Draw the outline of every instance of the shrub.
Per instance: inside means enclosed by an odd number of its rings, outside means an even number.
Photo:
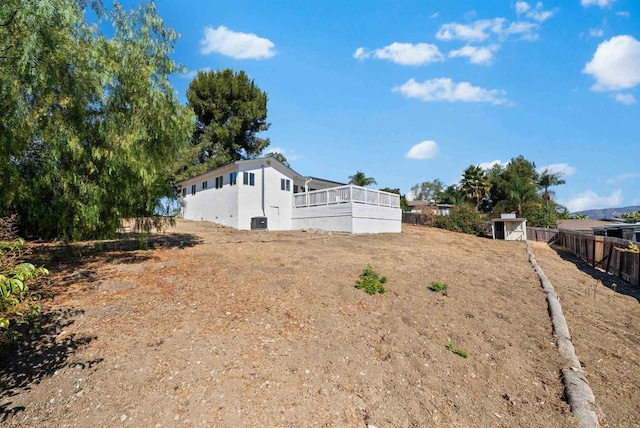
[[[356,282],[355,288],[362,289],[369,294],[384,293],[386,292],[384,285],[388,279],[384,276],[381,276],[377,273],[369,266],[360,274],[359,278]]]
[[[456,205],[451,208],[449,216],[437,216],[434,223],[435,227],[446,229],[452,231],[473,234],[478,234],[481,230],[482,224],[485,220],[484,216],[478,212],[475,208],[467,205]]]
[[[448,285],[447,283],[437,282],[432,282],[431,286],[429,287],[432,291],[439,292],[446,296],[448,295]]]
[[[24,239],[15,237],[15,217],[0,219],[0,342],[8,342],[15,341],[21,334],[21,330],[28,328],[32,330],[38,326],[36,321],[40,314],[41,307],[36,303],[39,298],[30,290],[49,272],[44,267],[36,268],[33,264],[20,261],[28,252],[24,245]]]
[[[449,342],[446,346],[447,349],[455,354],[456,354],[464,358],[468,358],[469,354],[468,351],[465,350],[461,348],[456,347],[452,342]]]

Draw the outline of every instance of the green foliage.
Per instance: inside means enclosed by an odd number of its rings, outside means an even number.
[[[465,350],[461,348],[456,347],[452,342],[449,342],[446,346],[447,349],[453,353],[460,356],[464,358],[468,358],[469,354],[468,351]]]
[[[373,184],[377,184],[375,179],[371,177],[367,177],[364,172],[360,171],[357,171],[354,175],[350,176],[349,177],[349,184],[353,184],[354,185],[363,187],[368,186]]]
[[[36,302],[39,298],[30,291],[34,286],[41,282],[42,278],[48,275],[48,270],[43,267],[36,268],[33,264],[21,261],[27,253],[24,239],[15,237],[13,225],[15,218],[0,218],[0,342],[8,342],[17,339],[21,334],[21,329],[25,327],[37,328],[36,320],[40,313],[40,307]]]
[[[463,173],[463,176],[460,185],[461,191],[465,199],[474,204],[475,207],[479,206],[483,199],[487,198],[489,196],[490,184],[487,176],[484,170],[479,166],[470,165]]]
[[[443,282],[435,282],[434,280],[429,288],[433,291],[437,292],[441,292],[443,295],[447,296],[448,294],[448,284]]]
[[[187,92],[188,103],[196,115],[196,128],[191,142],[192,148],[188,155],[181,159],[180,179],[191,177],[209,170],[238,160],[254,158],[260,155],[270,143],[269,139],[259,138],[257,133],[268,130],[270,124],[266,122],[267,114],[267,94],[258,88],[244,71],[236,72],[230,69],[219,71],[200,71],[190,83]]]
[[[449,215],[443,216],[435,216],[433,225],[436,227],[446,229],[452,231],[473,234],[478,234],[481,232],[483,223],[486,222],[485,216],[472,207],[467,205],[456,205],[451,208]]]
[[[446,187],[442,193],[441,198],[441,202],[446,204],[450,204],[457,205],[464,203],[464,196],[461,191],[460,186],[456,185],[451,185]]]
[[[426,201],[440,203],[443,196],[444,184],[438,178],[432,181],[428,181],[414,185],[411,189],[413,200]]]
[[[635,222],[640,221],[640,211],[636,211],[634,212],[624,213],[619,215],[618,217],[626,222]]]
[[[402,211],[407,211],[408,209],[408,202],[406,196],[402,194],[399,188],[383,188],[378,190],[382,191],[397,194],[400,196],[400,206]]]
[[[567,182],[561,178],[564,173],[553,173],[547,168],[540,174],[537,183],[540,188],[542,192],[542,197],[547,203],[551,201],[554,194],[554,192],[549,190],[549,187],[565,184]]]
[[[385,293],[386,291],[384,285],[388,279],[384,276],[381,276],[376,272],[369,266],[360,274],[359,278],[356,282],[355,288],[362,289],[366,292],[371,295],[379,293]]]
[[[628,242],[628,246],[625,248],[616,246],[615,249],[622,252],[634,253],[635,254],[640,254],[640,248],[637,243],[632,242],[634,241],[629,240]]]
[[[136,10],[126,11],[116,3],[110,15],[105,14],[99,1],[90,2],[98,16],[114,25],[113,36],[108,37],[87,17],[94,16],[83,9],[86,3],[73,0],[11,0],[0,3],[0,90],[3,95],[0,105],[0,213],[18,212],[22,231],[44,237],[70,240],[113,237],[123,217],[153,216],[159,200],[175,193],[170,179],[176,168],[175,160],[187,149],[193,125],[191,111],[179,103],[168,77],[182,69],[169,57],[178,34],[165,27],[153,3],[142,4]]]

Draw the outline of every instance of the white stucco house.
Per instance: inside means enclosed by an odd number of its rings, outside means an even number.
[[[177,188],[181,201],[181,218],[209,221],[243,230],[256,229],[281,230],[314,229],[354,233],[399,233],[401,229],[401,212],[399,195],[302,175],[301,175],[272,157],[237,161],[177,183]]]

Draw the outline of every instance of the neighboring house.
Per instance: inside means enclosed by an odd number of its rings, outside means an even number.
[[[291,230],[312,228],[324,230],[357,233],[373,233],[390,232],[397,233],[401,231],[401,218],[400,201],[398,195],[317,178],[302,176],[274,158],[261,158],[234,162],[178,183],[177,188],[182,201],[181,217],[191,220],[205,220],[241,229]]]
[[[441,216],[450,214],[450,211],[453,206],[452,204],[435,203],[433,202],[422,200],[415,201],[408,201],[408,211],[415,213],[423,213],[426,209],[430,209],[435,215]]]
[[[557,227],[558,230],[578,232],[585,233],[593,234],[593,228],[606,226],[612,223],[603,220],[587,219],[566,219],[561,221],[560,221]]]

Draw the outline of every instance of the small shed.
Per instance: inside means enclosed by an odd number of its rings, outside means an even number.
[[[493,219],[491,220],[492,226],[492,235],[493,239],[527,241],[526,224],[526,218],[517,218],[515,214],[502,214],[500,218]]]

